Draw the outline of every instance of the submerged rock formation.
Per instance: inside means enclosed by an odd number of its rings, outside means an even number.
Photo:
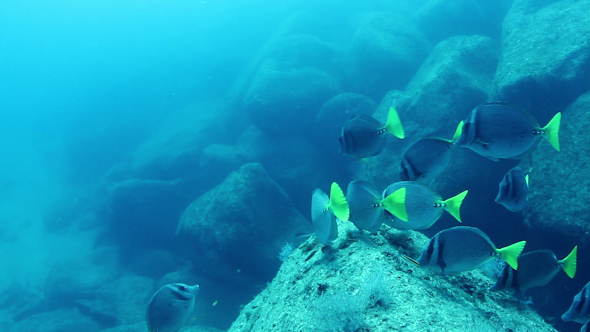
[[[310,224],[295,208],[285,193],[268,175],[260,164],[252,163],[243,166],[237,171],[233,173],[222,183],[199,198],[186,208],[180,220],[177,231],[178,238],[185,247],[184,253],[204,275],[239,284],[248,283],[252,285],[265,282],[272,278],[279,264],[277,254],[285,243],[295,241],[295,233],[304,231]]]
[[[478,270],[445,277],[439,274],[418,268],[401,258],[402,253],[416,258],[428,239],[419,233],[411,231],[405,232],[382,228],[382,232],[376,236],[358,232],[351,223],[340,223],[340,235],[332,248],[324,247],[313,237],[293,252],[281,267],[275,279],[252,302],[245,306],[237,320],[233,323],[228,332],[265,331],[439,331],[556,331],[532,310],[505,293],[491,293],[486,290],[494,283]]]
[[[590,6],[590,1],[586,0],[542,1],[516,0],[507,15],[502,25],[502,52],[495,79],[496,87],[493,99],[511,102],[541,113],[555,113],[555,108],[565,107],[581,94],[590,89],[590,81],[587,77],[590,73],[590,17],[587,13]]]
[[[561,236],[573,239],[572,243],[584,243],[587,247],[590,230],[588,223],[588,217],[590,213],[590,178],[587,173],[590,168],[590,137],[587,132],[590,127],[590,119],[588,113],[590,109],[590,93],[586,93],[580,97],[569,107],[563,112],[560,133],[559,132],[561,151],[559,152],[549,147],[537,149],[532,160],[525,164],[530,171],[530,185],[531,191],[529,195],[528,208],[525,212],[526,223],[535,228],[544,230],[553,234],[557,231]],[[548,145],[545,141],[540,144]]]

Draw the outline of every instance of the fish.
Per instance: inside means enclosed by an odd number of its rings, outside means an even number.
[[[372,233],[376,233],[379,229],[383,221],[385,210],[380,202],[382,201],[381,195],[373,185],[365,181],[353,181],[348,184],[346,197],[350,208],[350,221],[360,230],[367,230]]]
[[[408,181],[401,181],[389,185],[383,192],[384,197],[402,188],[406,188],[406,194],[400,201],[403,205],[403,209],[399,209],[399,205],[394,206],[391,210],[386,212],[387,221],[386,224],[397,229],[425,229],[430,227],[440,218],[444,211],[448,212],[461,223],[460,210],[462,203],[468,192],[468,189],[455,196],[445,200],[442,197],[427,186],[418,182]]]
[[[539,250],[526,253],[518,257],[518,270],[514,270],[511,266],[506,265],[494,286],[489,290],[493,291],[512,290],[522,293],[531,288],[543,286],[550,282],[561,268],[571,279],[575,276],[577,265],[577,246],[572,250],[563,260],[558,260],[555,255],[551,250]]]
[[[336,239],[338,235],[338,229],[336,219],[337,218],[343,221],[348,221],[350,213],[348,204],[345,196],[339,185],[334,181],[331,186],[330,194],[329,198],[327,194],[320,189],[315,189],[312,194],[311,215],[312,222],[316,236],[321,243],[325,245],[331,245],[332,241]]]
[[[514,167],[508,171],[499,185],[499,191],[495,201],[496,203],[501,204],[507,209],[512,212],[519,212],[524,210],[527,205],[527,196],[529,192],[528,177],[520,167]]]
[[[588,324],[590,317],[590,280],[574,297],[572,303],[570,307],[561,317],[562,320],[566,322],[573,321],[584,325],[580,331],[584,331],[584,329],[588,330]]]
[[[561,119],[561,113],[556,114],[545,127],[541,127],[531,114],[520,107],[501,102],[496,102],[478,105],[470,114],[464,123],[461,135],[457,141],[457,145],[467,148],[491,160],[496,161],[500,159],[521,159],[527,156],[535,150],[542,137],[546,139],[556,150],[560,150],[558,133]]]
[[[507,262],[510,266],[516,270],[518,269],[518,257],[524,248],[526,241],[521,241],[503,248],[497,248],[487,235],[479,229],[474,227],[461,226],[457,226],[438,232],[430,241],[423,251],[420,257],[416,260],[410,257],[403,255],[402,257],[419,267],[431,268],[440,271],[443,275],[472,270],[495,257],[499,256]]]
[[[194,306],[195,297],[199,289],[199,285],[190,286],[182,283],[176,283],[172,284],[167,284],[162,287],[154,294],[149,303],[146,315],[147,326],[149,332],[175,332],[181,329],[186,323],[193,310]]]
[[[434,178],[442,173],[447,167],[450,161],[452,149],[455,145],[456,140],[460,137],[463,124],[462,120],[457,128],[453,138],[450,140],[439,138],[423,138],[410,145],[405,151],[402,156],[400,167],[400,177],[402,181],[427,181]]]
[[[341,149],[340,154],[360,158],[372,157],[380,154],[384,150],[386,135],[384,134],[390,133],[403,140],[404,136],[404,131],[398,114],[394,107],[390,107],[387,121],[384,125],[373,117],[363,114],[357,114],[353,116],[345,122],[342,128],[341,137],[339,138]]]

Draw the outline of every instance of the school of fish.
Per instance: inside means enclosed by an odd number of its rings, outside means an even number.
[[[546,139],[552,147],[559,151],[559,130],[562,114],[558,113],[543,127],[522,107],[501,102],[481,104],[474,108],[465,120],[460,122],[452,139],[431,137],[421,138],[407,148],[401,157],[400,174],[401,181],[388,185],[381,194],[371,183],[364,181],[353,181],[348,184],[346,196],[338,184],[333,182],[329,197],[319,189],[313,192],[311,214],[316,236],[323,245],[330,246],[338,235],[338,220],[352,222],[358,229],[376,233],[383,224],[402,230],[419,230],[431,227],[446,211],[461,223],[460,209],[468,189],[446,200],[423,183],[441,174],[448,165],[453,151],[458,147],[467,148],[493,161],[504,159],[522,159],[532,154],[542,139]],[[457,226],[439,232],[433,236],[418,259],[402,255],[407,261],[417,266],[434,269],[444,275],[471,270],[498,256],[507,263],[490,291],[510,290],[518,297],[530,288],[545,286],[561,269],[571,278],[575,277],[577,266],[577,246],[564,258],[559,260],[551,250],[537,250],[522,254],[526,241],[522,240],[502,248],[497,248],[490,238],[477,227]],[[400,118],[394,107],[390,107],[385,124],[370,116],[363,114],[354,115],[343,125],[340,139],[341,155],[361,158],[376,156],[383,152],[388,133],[400,139],[406,138]],[[517,213],[526,209],[529,190],[529,178],[525,171],[518,166],[508,171],[499,185],[499,190],[495,202],[504,206],[507,210]],[[584,324],[581,331],[587,331],[590,305],[590,282],[574,297],[571,308],[561,317],[565,321],[573,321]]]

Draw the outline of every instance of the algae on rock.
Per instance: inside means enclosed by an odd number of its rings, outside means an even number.
[[[416,257],[429,239],[414,231],[399,231],[383,226],[381,234],[371,235],[357,231],[352,224],[340,222],[340,237],[335,242],[333,248],[322,247],[313,236],[291,254],[274,279],[253,301],[246,305],[228,332],[267,331],[472,331],[556,331],[530,308],[514,299],[508,293],[491,293],[486,290],[494,283],[477,270],[444,277],[439,274],[413,266],[400,257],[401,253]]]

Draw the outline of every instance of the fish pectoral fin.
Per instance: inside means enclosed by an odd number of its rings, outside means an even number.
[[[490,143],[486,142],[479,138],[477,138],[474,142],[474,143],[479,145],[486,149],[487,149],[487,148],[489,144]]]
[[[406,255],[402,254],[400,256],[404,259],[408,261],[410,263],[418,267],[420,267],[420,263],[416,260]]]
[[[168,304],[173,307],[180,309],[184,309],[188,308],[188,303],[187,301],[177,300],[173,300],[168,303]]]
[[[481,155],[495,162],[499,162],[499,158],[493,156],[487,155]]]

